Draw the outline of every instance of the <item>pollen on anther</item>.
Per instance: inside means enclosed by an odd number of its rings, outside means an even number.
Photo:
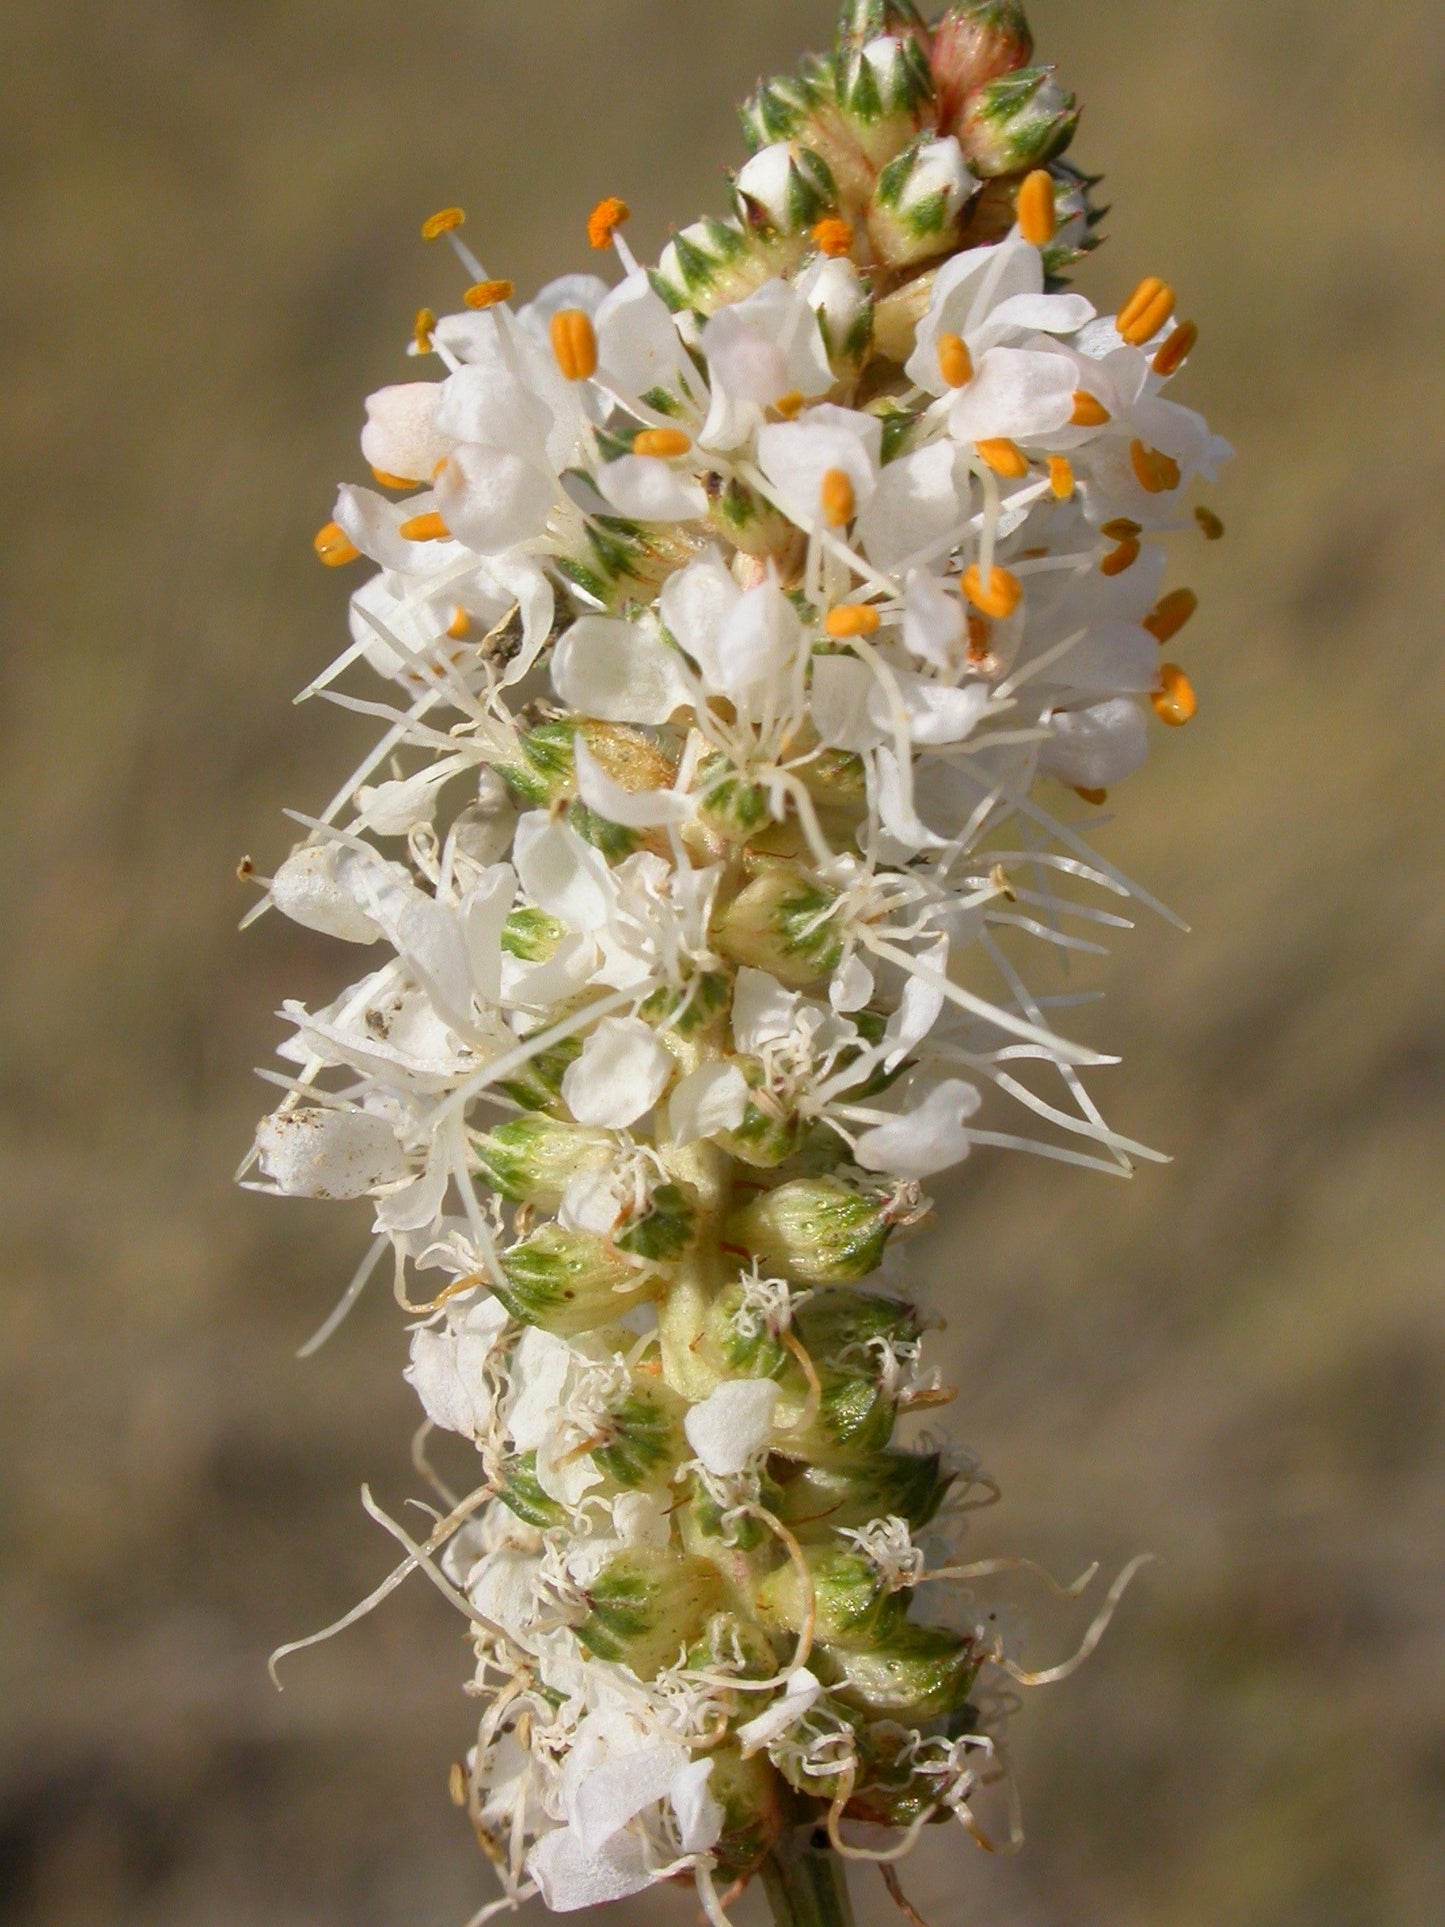
[[[603,198],[592,210],[587,223],[587,233],[590,245],[594,250],[603,251],[611,245],[616,231],[630,219],[631,210],[625,200],[615,196]]]
[[[1003,567],[993,566],[985,586],[978,564],[972,564],[965,572],[962,583],[964,592],[970,602],[984,615],[999,620],[1005,620],[1015,612],[1022,598],[1022,586],[1017,577]]]
[[[829,527],[838,528],[845,526],[852,521],[856,510],[856,498],[853,483],[845,470],[834,468],[824,474],[821,487],[821,505],[824,518]]]
[[[1100,572],[1107,577],[1114,577],[1124,573],[1137,562],[1141,553],[1141,546],[1137,537],[1129,537],[1119,543],[1117,547],[1104,556],[1100,564]]]
[[[975,370],[971,354],[964,339],[952,332],[940,335],[937,345],[937,358],[941,376],[950,388],[959,388],[968,384],[973,378]]]
[[[633,439],[632,452],[638,455],[669,459],[680,457],[688,453],[692,446],[690,437],[680,429],[667,427],[641,430]]]
[[[1154,338],[1173,314],[1176,301],[1174,290],[1157,277],[1149,277],[1139,284],[1116,318],[1116,327],[1122,339],[1131,346],[1141,347]]]
[[[1075,786],[1075,794],[1091,806],[1100,807],[1107,803],[1108,797],[1108,791],[1104,788],[1091,788]]]
[[[447,636],[454,641],[465,641],[471,633],[471,617],[465,609],[458,605],[454,610],[446,631]]]
[[[811,238],[821,253],[830,258],[842,258],[851,253],[855,238],[854,229],[848,221],[836,216],[829,216],[819,221],[811,231]]]
[[[420,485],[416,480],[396,476],[373,466],[372,473],[379,486],[395,490],[408,491],[415,491]]]
[[[1027,175],[1018,192],[1015,210],[1022,239],[1036,247],[1044,247],[1054,238],[1057,218],[1054,180],[1046,169],[1038,169]]]
[[[550,336],[554,354],[561,372],[568,381],[577,382],[589,380],[595,373],[598,365],[598,347],[592,321],[585,311],[578,309],[563,309],[553,316],[550,325]]]
[[[1114,542],[1121,542],[1141,534],[1143,529],[1140,524],[1128,517],[1116,517],[1102,525],[1100,532],[1107,539]]]
[[[1183,322],[1175,328],[1160,347],[1153,358],[1152,366],[1154,373],[1162,377],[1169,377],[1178,372],[1193,351],[1198,341],[1199,330],[1194,322]]]
[[[976,448],[979,456],[988,467],[1006,479],[1020,479],[1027,475],[1029,466],[1027,458],[1014,442],[1007,438],[989,438],[976,442]]]
[[[806,405],[806,398],[800,390],[792,390],[777,399],[773,405],[774,410],[783,420],[794,421]]]
[[[433,338],[437,323],[437,315],[428,308],[423,308],[418,311],[413,326],[413,337],[415,348],[419,354],[429,354],[433,352]]]
[[[1191,721],[1197,713],[1197,695],[1187,675],[1177,664],[1164,664],[1160,672],[1160,686],[1151,697],[1152,706],[1162,722],[1171,727],[1180,727]]]
[[[401,524],[398,532],[403,539],[413,542],[430,542],[450,539],[450,532],[442,516],[435,510],[409,519]]]
[[[1141,441],[1135,440],[1130,447],[1131,463],[1137,480],[1146,492],[1160,494],[1176,490],[1181,486],[1182,472],[1176,460],[1160,451],[1150,448]]]
[[[1073,465],[1065,456],[1054,456],[1049,459],[1049,474],[1051,490],[1055,498],[1061,502],[1070,500],[1075,492],[1076,483]]]
[[[338,568],[358,559],[360,552],[337,523],[333,521],[325,525],[315,536],[313,546],[318,557],[327,567]]]
[[[828,612],[824,624],[826,633],[835,640],[844,640],[859,637],[870,637],[878,631],[881,619],[876,609],[862,604],[843,604],[835,607]]]
[[[1186,588],[1179,588],[1164,597],[1144,620],[1143,627],[1153,634],[1162,647],[1171,641],[1189,622],[1197,611],[1199,604],[1198,595]]]
[[[1222,540],[1226,532],[1224,522],[1214,511],[1202,505],[1195,508],[1195,518],[1206,539],[1212,542]]]
[[[433,214],[422,224],[422,238],[427,241],[433,241],[452,231],[461,227],[465,222],[465,212],[459,207],[448,207]]]
[[[510,300],[515,292],[513,281],[499,278],[479,282],[468,288],[463,297],[465,306],[474,311],[484,311]]]
[[[1096,397],[1086,391],[1081,390],[1074,393],[1071,425],[1075,427],[1094,428],[1103,426],[1111,420],[1110,412]]]

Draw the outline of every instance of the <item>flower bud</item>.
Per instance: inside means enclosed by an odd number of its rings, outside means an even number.
[[[776,142],[789,140],[799,132],[818,105],[818,89],[810,76],[781,76],[763,83],[740,110],[745,140],[750,150],[756,152]]]
[[[840,1288],[813,1296],[798,1311],[797,1328],[802,1343],[817,1361],[842,1361],[867,1355],[906,1354],[916,1350],[922,1325],[916,1308],[905,1301],[881,1293]]]
[[[920,132],[928,118],[932,97],[932,84],[926,57],[915,39],[884,36],[838,55],[834,90],[838,122],[872,168],[878,169],[897,156]],[[833,169],[840,188],[846,188],[846,179]]]
[[[1058,278],[1085,256],[1100,247],[1102,238],[1098,231],[1109,210],[1094,205],[1090,194],[1103,177],[1086,175],[1067,161],[1057,159],[1050,168],[1054,178],[1057,225],[1054,236],[1042,251],[1045,271],[1049,277]]]
[[[602,1172],[610,1164],[613,1152],[612,1138],[607,1132],[532,1114],[509,1120],[472,1143],[479,1174],[491,1188],[510,1201],[556,1209],[571,1178],[583,1172]]]
[[[761,225],[781,237],[792,238],[808,234],[835,204],[835,187],[825,162],[813,151],[782,140],[763,148],[741,169],[735,183],[742,218],[747,226]]]
[[[729,1154],[756,1169],[774,1169],[797,1151],[805,1128],[804,1121],[794,1112],[785,1109],[766,1089],[766,1075],[761,1060],[749,1057],[735,1059],[756,1096],[751,1098],[741,1124],[719,1140]]]
[[[708,217],[680,231],[663,251],[651,278],[654,288],[674,311],[689,309],[707,315],[746,296],[768,279],[769,265],[766,256],[752,249],[748,237],[737,224]]]
[[[909,1726],[950,1716],[965,1707],[981,1663],[972,1639],[945,1630],[917,1625],[896,1612],[885,1634],[860,1647],[820,1645],[811,1663],[813,1671],[843,1705],[854,1707],[875,1719],[896,1720]]]
[[[988,84],[969,100],[958,121],[957,134],[973,173],[986,177],[1012,175],[1044,165],[1068,148],[1080,120],[1076,100],[1059,85],[1053,68],[1026,68]]]
[[[840,52],[857,49],[882,36],[922,39],[928,34],[923,16],[910,0],[845,0],[838,27],[837,40]]]
[[[966,163],[959,142],[951,136],[941,139],[929,136],[919,140],[881,171],[868,217],[869,231],[881,260],[893,269],[937,256],[957,245],[963,213],[979,185]]]
[[[759,1259],[762,1266],[814,1285],[845,1283],[864,1278],[878,1267],[890,1234],[902,1215],[889,1195],[856,1190],[833,1178],[796,1180],[764,1195],[731,1217],[726,1238]]]
[[[522,802],[533,808],[546,808],[576,795],[575,738],[579,732],[609,777],[631,792],[671,787],[676,766],[650,738],[632,727],[583,719],[546,722],[522,736],[518,761],[500,767],[499,774]]]
[[[879,1622],[901,1619],[906,1609],[900,1596],[890,1593],[873,1561],[860,1551],[824,1545],[807,1549],[805,1557],[816,1613],[816,1635],[820,1642],[854,1647],[874,1643],[884,1634]],[[756,1593],[756,1608],[768,1628],[797,1635],[806,1621],[809,1603],[797,1563],[790,1561],[763,1580]]]
[[[608,1562],[585,1589],[589,1616],[575,1629],[579,1641],[598,1658],[628,1666],[641,1680],[652,1680],[660,1670],[675,1663],[722,1604],[722,1582],[716,1568],[707,1561],[671,1550],[636,1548],[622,1552]]]
[[[799,867],[788,863],[772,863],[732,901],[712,927],[713,946],[734,961],[766,971],[791,989],[807,988],[829,975],[842,957],[843,939],[836,920],[829,914],[837,900],[836,894],[811,880]]]
[[[493,1288],[513,1319],[565,1336],[597,1330],[656,1294],[658,1283],[656,1276],[639,1270],[601,1239],[588,1234],[567,1232],[554,1223],[545,1224],[501,1257],[506,1283]]]
[[[833,1466],[775,1463],[772,1470],[779,1483],[771,1504],[776,1516],[804,1542],[830,1539],[838,1528],[861,1528],[882,1517],[898,1516],[916,1533],[936,1515],[954,1476],[945,1469],[941,1454],[888,1449],[877,1453],[865,1461]]]
[[[939,128],[951,133],[967,99],[986,84],[1027,64],[1033,53],[1033,39],[1021,0],[962,0],[947,10],[934,30],[930,65],[937,97]]]
[[[632,1390],[606,1421],[607,1442],[593,1449],[593,1462],[616,1487],[629,1491],[659,1480],[665,1482],[683,1453],[681,1422],[684,1403],[661,1382],[634,1378]]]
[[[864,1362],[849,1369],[819,1368],[821,1395],[816,1416],[806,1428],[788,1433],[785,1446],[788,1454],[814,1461],[828,1463],[847,1458],[859,1458],[881,1451],[891,1438],[897,1415],[897,1399],[874,1364]]]
[[[538,1481],[535,1451],[507,1460],[499,1484],[498,1497],[524,1523],[538,1530],[545,1530],[566,1523],[566,1510],[545,1492]]]
[[[824,258],[799,280],[799,288],[816,314],[832,368],[841,380],[856,373],[866,360],[873,341],[873,303],[854,264],[846,258]]]
[[[620,1250],[653,1263],[672,1263],[679,1259],[692,1243],[696,1232],[697,1214],[695,1203],[683,1186],[670,1182],[657,1185],[649,1193],[642,1211],[626,1223],[625,1228],[614,1231],[612,1241]]]

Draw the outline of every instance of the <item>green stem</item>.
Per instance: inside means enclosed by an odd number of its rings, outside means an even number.
[[[844,1864],[829,1848],[817,1852],[811,1844],[812,1832],[806,1828],[784,1835],[762,1866],[762,1876],[776,1927],[855,1927]]]

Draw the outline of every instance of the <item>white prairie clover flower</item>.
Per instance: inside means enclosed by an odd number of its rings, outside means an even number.
[[[372,1203],[374,1242],[325,1338],[388,1248],[413,1325],[407,1373],[428,1424],[476,1447],[482,1473],[424,1543],[377,1515],[469,1618],[482,1720],[454,1784],[504,1890],[479,1919],[538,1894],[557,1912],[626,1897],[686,1872],[716,1925],[724,1890],[761,1874],[782,1927],[847,1921],[842,1859],[899,1856],[928,1821],[953,1815],[983,1839],[1008,1683],[1048,1680],[953,1588],[1025,1562],[958,1563],[968,1495],[990,1486],[973,1461],[894,1436],[901,1417],[952,1396],[921,1368],[923,1320],[907,1300],[870,1284],[930,1208],[922,1190],[981,1147],[1010,1148],[1122,1175],[1153,1154],[1110,1129],[1086,1080],[1103,1058],[1057,1028],[1077,996],[1043,988],[1038,967],[1100,953],[1134,887],[1088,849],[1071,792],[1097,805],[1197,703],[1185,670],[1161,659],[1197,606],[1165,577],[1187,490],[1229,451],[1167,392],[1198,338],[1156,277],[1103,317],[1059,278],[1096,239],[1089,179],[1061,158],[1078,117],[1011,0],[961,0],[931,28],[909,0],[848,0],[834,54],[763,86],[743,114],[753,154],[735,177],[732,213],[680,231],[652,273],[627,248],[623,202],[602,201],[588,231],[622,276],[568,275],[519,309],[463,242],[459,209],[428,220],[468,276],[457,314],[419,317],[411,352],[441,369],[371,396],[361,446],[376,486],[345,485],[316,549],[327,565],[375,564],[350,600],[351,645],[307,690],[379,721],[382,737],[266,884],[266,907],[367,954],[367,972],[318,1010],[288,1001],[277,1107],[256,1133],[256,1188]],[[1098,1639],[1130,1567],[1079,1649]]]

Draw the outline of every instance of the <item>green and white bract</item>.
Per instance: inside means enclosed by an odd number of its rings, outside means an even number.
[[[457,1789],[512,1906],[535,1893],[565,1912],[689,1872],[715,1922],[723,1890],[762,1872],[780,1917],[805,1921],[826,1877],[797,1859],[802,1830],[826,1826],[835,1857],[895,1858],[932,1819],[981,1828],[974,1798],[1001,1775],[1002,1683],[1029,1676],[962,1594],[957,1541],[981,1474],[898,1425],[947,1395],[922,1371],[920,1317],[905,1297],[866,1288],[939,1179],[983,1143],[1125,1173],[1144,1151],[1108,1128],[1083,1078],[1102,1058],[1055,1027],[1074,997],[1030,989],[1031,952],[1101,952],[1091,935],[1128,925],[1099,902],[1138,894],[1080,841],[1070,789],[1093,800],[1145,760],[1151,716],[1188,721],[1193,689],[1158,653],[1194,609],[1187,590],[1164,596],[1165,534],[1185,524],[1184,491],[1229,451],[1164,391],[1195,339],[1159,281],[1104,318],[1057,277],[1094,239],[1088,180],[1060,158],[1077,117],[1009,0],[970,0],[932,29],[902,0],[846,8],[837,53],[759,91],[732,214],[677,234],[654,273],[635,264],[610,202],[593,219],[623,278],[567,277],[518,309],[438,216],[474,282],[464,311],[418,327],[442,374],[373,395],[361,444],[381,486],[344,486],[318,551],[378,568],[351,600],[352,645],[309,690],[380,720],[383,738],[267,886],[267,901],[307,927],[372,952],[369,971],[321,1010],[288,1003],[283,1102],[257,1132],[256,1183],[285,1195],[373,1200],[376,1241],[346,1303],[387,1249],[414,1325],[409,1376],[430,1424],[475,1446],[482,1476],[422,1547],[392,1529],[471,1620],[482,1723]],[[384,688],[341,693],[354,666]]]

